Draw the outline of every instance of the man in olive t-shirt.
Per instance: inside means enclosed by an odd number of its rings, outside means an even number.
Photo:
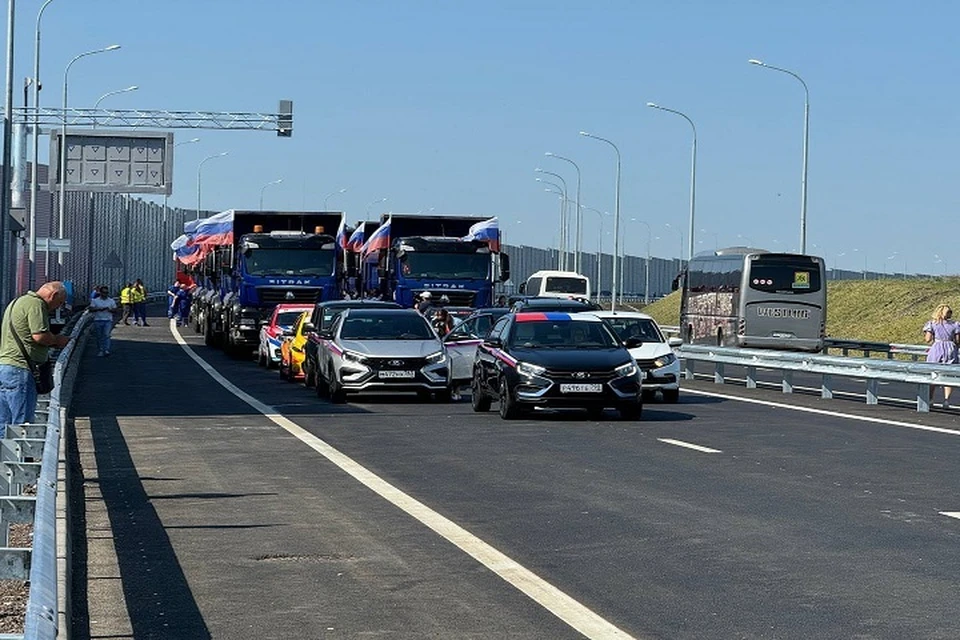
[[[28,292],[12,302],[4,312],[0,329],[0,425],[30,422],[34,420],[37,396],[35,384],[30,366],[13,335],[11,328],[20,339],[31,361],[36,365],[47,361],[49,347],[63,348],[69,341],[69,337],[56,335],[50,331],[49,312],[61,306],[66,298],[66,291],[62,282],[49,282],[40,287],[37,292]]]

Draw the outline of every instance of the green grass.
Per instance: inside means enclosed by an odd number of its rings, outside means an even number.
[[[889,279],[875,280],[847,280],[828,283],[828,300],[827,335],[832,337],[891,343],[923,344],[922,327],[938,304],[949,304],[960,320],[960,277],[908,280]],[[665,298],[647,306],[642,310],[656,319],[659,324],[675,326],[679,324],[680,292],[675,292]]]

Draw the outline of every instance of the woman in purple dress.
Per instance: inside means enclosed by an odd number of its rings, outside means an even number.
[[[931,345],[927,355],[927,362],[943,364],[958,364],[958,344],[960,344],[960,325],[952,320],[952,309],[946,305],[939,305],[934,312],[931,320],[924,325],[923,329],[926,342]],[[945,385],[943,408],[950,408],[951,387]],[[934,389],[931,385],[931,401]]]

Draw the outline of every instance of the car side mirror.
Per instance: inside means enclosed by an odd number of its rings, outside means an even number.
[[[628,337],[624,343],[627,349],[632,349],[640,347],[643,345],[643,340],[638,337]]]
[[[311,323],[305,323],[303,326],[303,333],[307,333],[314,332],[315,330],[314,325]]]
[[[483,342],[484,345],[493,348],[500,348],[503,346],[500,338],[486,338]]]
[[[682,346],[683,342],[682,338],[676,337],[672,337],[668,339],[668,345],[672,348],[676,348]]]

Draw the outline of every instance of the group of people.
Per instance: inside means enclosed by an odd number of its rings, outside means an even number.
[[[121,322],[126,325],[130,324],[129,319],[132,312],[134,317],[134,324],[137,326],[149,326],[146,321],[146,302],[147,292],[142,280],[138,278],[134,283],[127,283],[120,289],[120,301],[122,308],[122,313]]]
[[[189,315],[192,298],[192,291],[196,286],[178,281],[172,284],[168,289],[168,318],[172,319],[176,319],[177,326],[186,326],[189,321]]]
[[[449,299],[446,295],[442,295],[436,304],[433,300],[432,292],[425,291],[417,296],[416,304],[416,308],[419,313],[428,319],[439,337],[442,338],[454,328],[454,323],[453,318],[444,306],[449,303]]]

